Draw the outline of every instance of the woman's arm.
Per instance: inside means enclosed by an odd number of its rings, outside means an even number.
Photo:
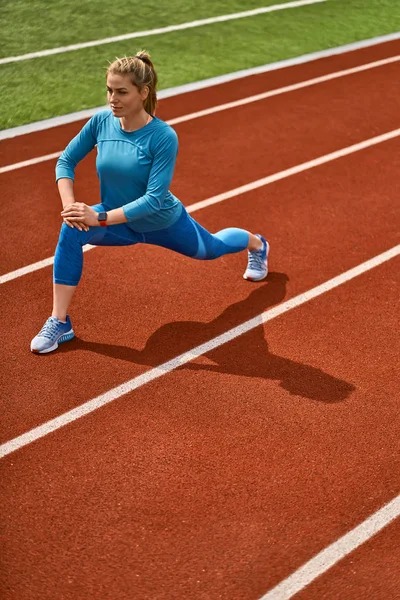
[[[57,181],[58,189],[62,204],[64,210],[68,205],[72,205],[75,201],[73,187],[74,183],[72,179],[66,178],[62,178]]]
[[[57,161],[56,170],[56,179],[59,193],[63,208],[62,216],[65,223],[71,228],[75,227],[80,230],[89,230],[87,225],[72,218],[72,215],[67,215],[63,214],[66,208],[70,207],[75,204],[74,188],[74,181],[75,167],[94,147],[96,143],[96,129],[97,117],[95,116],[87,122],[78,135],[73,138]]]
[[[98,213],[92,207],[82,203],[73,202],[72,204],[66,205],[61,213],[61,215],[65,221],[70,227],[72,222],[77,228],[81,227],[86,230],[87,230],[89,226],[100,226],[98,219]],[[125,215],[122,207],[117,209],[114,209],[107,212],[107,225],[113,225],[127,222],[128,220]]]
[[[62,204],[63,210],[61,214],[65,223],[71,228],[76,228],[81,231],[83,230],[88,231],[88,226],[83,223],[78,222],[72,218],[68,218],[67,214],[64,214],[64,211],[73,205],[74,205],[75,201],[73,187],[74,183],[72,179],[66,178],[62,178],[57,181],[58,189]]]
[[[94,148],[97,142],[97,124],[99,119],[99,115],[94,115],[84,126],[79,133],[69,143],[59,158],[56,165],[56,179],[57,183],[61,178],[66,178],[74,180],[75,169],[77,164]]]

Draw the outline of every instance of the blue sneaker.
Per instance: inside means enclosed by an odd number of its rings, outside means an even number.
[[[263,243],[262,249],[255,251],[248,251],[248,263],[247,268],[243,276],[244,279],[251,281],[260,281],[266,278],[268,274],[268,256],[270,247],[268,242],[260,235],[256,234]]]
[[[69,316],[67,316],[65,324],[56,317],[49,317],[37,336],[35,336],[31,342],[31,351],[34,353],[48,353],[57,349],[60,342],[61,343],[70,340],[75,336]]]

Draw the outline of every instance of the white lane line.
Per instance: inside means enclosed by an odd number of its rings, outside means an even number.
[[[35,428],[5,443],[0,446],[0,458],[4,457],[21,448],[59,429],[133,391],[173,371],[179,367],[199,357],[257,327],[339,286],[397,256],[400,254],[400,244],[383,253],[301,294],[272,308],[210,340],[134,378]]]
[[[377,511],[360,524],[319,553],[313,558],[262,597],[260,600],[288,600],[354,550],[367,541],[395,519],[400,516],[400,495]]]
[[[394,138],[400,136],[400,128],[341,149],[274,174],[218,195],[206,200],[195,203],[190,206],[191,212],[195,211],[220,202],[233,197],[259,188],[288,177],[351,154]]]
[[[239,195],[256,189],[304,171],[321,165],[342,157],[383,142],[400,136],[400,128],[397,129],[342,149],[284,170],[223,193],[193,204],[186,207],[186,210],[190,213],[218,203]],[[34,263],[0,276],[0,285],[53,264],[54,260],[54,256]],[[87,251],[97,246],[86,245],[83,251]]]
[[[52,256],[37,262],[18,269],[7,274],[0,276],[0,284],[2,284],[15,279],[49,266],[53,265],[54,261],[54,256]],[[83,247],[83,252],[86,252],[97,247],[92,245],[88,244]]]
[[[304,88],[322,83],[371,69],[376,68],[396,62],[400,61],[400,54],[392,57],[387,58],[344,70],[328,74],[265,92],[213,107],[171,119],[165,122],[172,126],[177,124],[241,106],[273,97],[279,95],[295,91]],[[8,172],[57,158],[61,155],[62,151],[54,153],[5,166],[0,168],[0,174]]]
[[[400,61],[400,55],[391,57],[368,63],[351,68],[321,76],[265,92],[235,101],[230,102],[172,119],[168,123],[172,125],[194,119],[254,102],[270,98],[276,96],[336,79],[367,70],[376,68],[396,62]]]
[[[0,59],[0,65],[11,63],[73,51],[142,37],[145,37],[189,29],[212,24],[256,16],[276,11],[305,6],[324,2],[327,0],[298,0],[282,4],[278,4],[246,11],[198,20],[154,29],[135,32],[66,46],[35,52]]]
[[[165,88],[159,91],[158,96],[160,100],[211,87],[246,77],[304,64],[316,60],[354,51],[400,39],[400,32],[394,33],[367,39],[347,44],[270,63],[251,68],[228,73],[218,76],[197,81],[170,88]],[[0,141],[53,128],[78,121],[88,119],[98,112],[107,108],[107,106],[99,106],[38,121],[0,131]]]
[[[9,165],[0,168],[0,174],[27,167],[44,162],[58,158],[62,154],[62,150],[54,153],[45,155],[31,159],[30,159]]]

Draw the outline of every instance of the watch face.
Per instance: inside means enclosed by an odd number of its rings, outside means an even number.
[[[98,213],[98,221],[106,221],[107,219],[107,212],[102,212]]]

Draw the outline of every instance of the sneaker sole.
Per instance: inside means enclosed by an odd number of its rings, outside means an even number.
[[[62,343],[70,340],[74,338],[75,336],[74,331],[71,329],[70,331],[64,334],[50,347],[46,349],[40,351],[36,349],[31,348],[31,352],[36,354],[40,354],[49,353],[57,349],[60,343]]]
[[[255,282],[256,282],[264,280],[268,275],[269,270],[268,269],[268,262],[270,249],[270,245],[267,241],[266,243],[266,263],[267,263],[265,276],[264,274],[261,278],[255,278],[247,277],[244,273],[243,278],[244,279],[248,281]]]
[[[254,278],[248,277],[244,275],[243,276],[244,279],[251,282],[258,282],[264,280],[268,275],[268,270],[265,275],[262,277],[258,278]]]

